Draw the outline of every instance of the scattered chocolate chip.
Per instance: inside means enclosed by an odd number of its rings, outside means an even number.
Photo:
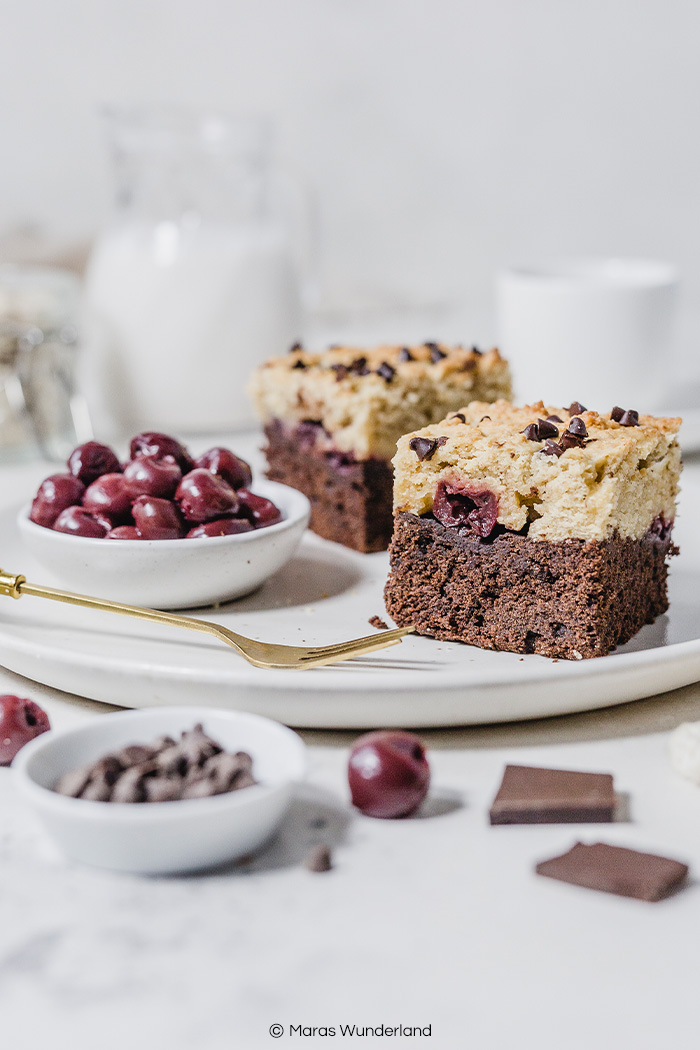
[[[361,376],[369,374],[369,369],[367,366],[367,361],[366,357],[362,356],[353,360],[350,365],[348,370],[354,374]]]
[[[302,343],[297,341],[291,345],[288,352],[291,353],[295,353],[304,349]]]
[[[407,347],[402,347],[398,354],[398,361],[403,362],[413,361],[414,358],[410,351]]]
[[[376,373],[383,377],[387,383],[390,383],[393,379],[395,375],[395,370],[388,362],[382,362],[378,368]]]
[[[540,440],[544,440],[548,438],[555,438],[559,436],[559,431],[556,425],[552,422],[538,418],[537,423],[538,432]]]
[[[688,865],[666,858],[604,843],[586,844],[578,842],[566,854],[538,863],[535,870],[539,874],[580,886],[652,902],[662,899],[681,887],[688,875]]]
[[[624,410],[619,406],[614,406],[610,414],[611,420],[619,422],[624,414]]]
[[[482,421],[489,420],[490,422],[491,418],[490,415],[483,415],[479,421],[480,422],[484,422]]]
[[[580,417],[575,417],[570,420],[567,430],[567,432],[575,435],[578,437],[588,437],[588,432],[585,423]]]
[[[633,410],[629,410],[624,412],[619,421],[621,426],[639,426],[639,416],[637,411]]]
[[[300,359],[293,364],[292,369],[306,369],[307,367],[306,363]]]
[[[331,370],[335,372],[336,377],[336,381],[340,381],[346,377],[349,370],[345,364],[339,363],[330,366]]]
[[[430,460],[434,454],[438,447],[438,443],[437,439],[433,439],[417,437],[410,440],[409,445],[410,449],[414,451],[420,461]]]
[[[429,349],[432,363],[437,363],[448,355],[441,349],[438,344],[427,340],[424,344]]]
[[[490,809],[490,821],[491,825],[512,824],[529,824],[611,822],[614,816],[616,801],[612,775],[606,774],[559,770],[507,764],[499,789]]]
[[[560,457],[565,450],[556,442],[550,439],[546,441],[544,446],[540,451],[546,455],[553,455]]]
[[[548,422],[562,423],[564,422],[559,416],[555,415],[551,415],[547,417]]]
[[[332,870],[332,863],[331,852],[328,846],[321,844],[312,848],[308,853],[304,861],[304,867],[309,871],[315,873],[322,873]]]
[[[459,419],[462,423],[466,423],[466,418],[463,413],[457,412],[450,418],[455,419]],[[487,418],[489,417],[485,417],[483,418]]]
[[[383,630],[389,629],[386,623],[382,618],[377,615],[373,615],[373,616],[369,618],[368,623],[378,629]]]
[[[574,401],[569,407],[567,411],[570,416],[577,416],[586,411],[586,408],[579,401]]]
[[[532,441],[539,441],[539,431],[537,423],[534,422],[527,425],[526,427],[522,432],[526,439]]]

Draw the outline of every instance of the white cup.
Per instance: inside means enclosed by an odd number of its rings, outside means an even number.
[[[676,269],[668,263],[653,260],[573,258],[547,264],[507,268],[498,275],[497,294],[499,345],[512,366],[516,398],[520,403],[543,399],[546,403],[565,406],[576,400],[603,413],[616,405],[644,412],[661,408],[672,378],[670,356],[673,351],[676,304],[679,281]]]

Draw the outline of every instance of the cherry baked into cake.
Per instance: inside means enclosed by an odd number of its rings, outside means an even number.
[[[603,656],[667,610],[667,562],[678,551],[671,543],[681,462],[677,435],[681,419],[653,417],[617,407],[603,416],[576,403],[565,409],[535,404],[520,408],[499,400],[495,404],[473,403],[440,422],[401,437],[395,458],[394,531],[390,547],[391,570],[385,591],[386,608],[398,625],[414,624],[418,633],[493,649],[573,659]]]
[[[419,346],[382,346],[367,351],[338,346],[321,353],[310,353],[297,346],[287,355],[269,361],[253,375],[249,391],[264,425],[267,441],[268,477],[304,491],[312,505],[311,528],[323,537],[364,552],[385,550],[392,533],[392,460],[400,436],[436,421],[472,400],[490,401],[511,396],[510,375],[507,364],[495,349],[485,352],[428,342]]]

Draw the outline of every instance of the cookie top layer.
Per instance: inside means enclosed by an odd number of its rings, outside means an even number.
[[[482,498],[488,492],[497,498],[497,523],[516,532],[528,527],[529,538],[554,541],[572,537],[598,541],[614,535],[641,539],[655,520],[673,522],[681,463],[676,436],[682,421],[677,418],[660,418],[619,410],[603,415],[574,404],[571,410],[537,403],[520,408],[501,400],[491,404],[474,402],[445,419],[399,439],[395,462],[394,513],[406,511],[421,515],[431,512],[438,484],[443,481],[449,490],[463,488]]]
[[[450,411],[474,399],[489,400],[510,396],[510,372],[507,364],[496,349],[481,354],[478,350],[427,342],[419,346],[381,346],[369,349],[336,346],[318,354],[297,349],[282,357],[272,359],[254,373],[248,391],[264,424],[276,418],[293,426],[304,421],[318,422],[329,437],[329,447],[354,454],[357,459],[379,458],[389,459],[395,454],[398,437],[445,416]]]

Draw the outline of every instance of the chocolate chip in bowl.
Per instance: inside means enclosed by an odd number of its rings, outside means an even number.
[[[252,478],[248,464],[229,449],[217,447],[206,450],[196,460],[176,438],[151,432],[138,435],[131,443],[131,459],[122,466],[108,446],[81,446],[70,455],[67,473],[54,475],[43,481],[32,504],[19,511],[18,525],[26,551],[54,577],[49,582],[65,589],[134,605],[167,609],[195,607],[225,602],[249,594],[284,565],[294,552],[309,520],[309,502],[303,494],[282,484]],[[94,475],[102,465],[106,473]]]
[[[171,874],[204,869],[232,861],[256,850],[272,836],[284,817],[294,785],[305,777],[305,745],[293,731],[269,719],[233,711],[196,707],[163,707],[106,714],[80,727],[64,732],[47,732],[23,748],[13,763],[19,788],[66,856],[94,866],[141,874]]]

